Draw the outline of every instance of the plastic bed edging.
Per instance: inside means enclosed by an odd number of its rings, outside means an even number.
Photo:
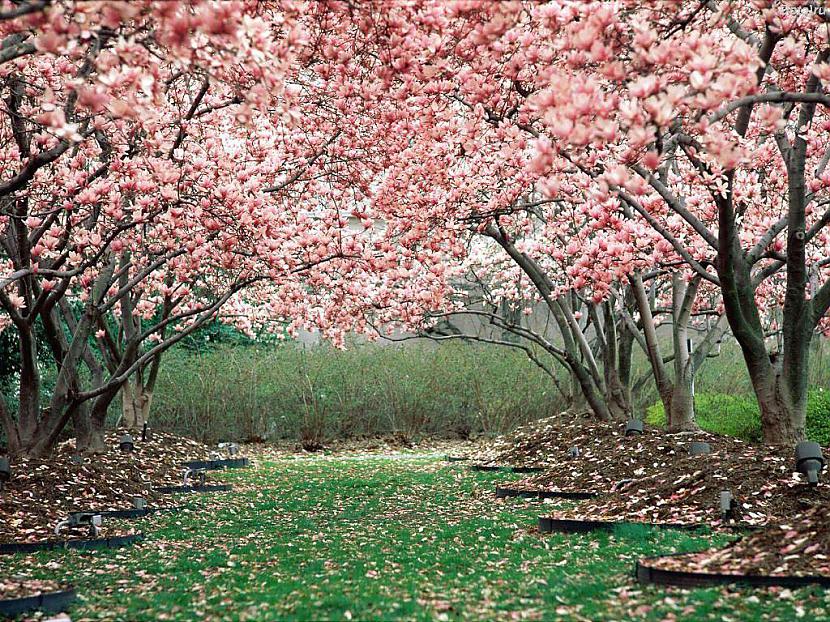
[[[47,550],[72,549],[78,550],[120,548],[143,540],[143,534],[134,534],[126,536],[116,536],[108,538],[90,539],[79,539],[52,541],[24,543],[12,543],[0,544],[0,554],[6,554],[29,553]]]
[[[14,617],[24,613],[35,611],[42,611],[46,613],[58,613],[65,610],[75,599],[76,595],[73,587],[58,591],[44,593],[34,596],[28,596],[4,600],[0,600],[0,616]]]
[[[235,459],[201,460],[187,461],[182,463],[182,466],[193,469],[219,470],[229,468],[244,468],[250,466],[250,460],[247,458],[233,458]]]
[[[495,490],[496,498],[520,497],[534,499],[560,498],[560,499],[583,500],[599,497],[599,493],[594,492],[572,491],[529,490],[525,490],[506,487],[501,487],[497,486]]]
[[[539,518],[539,530],[544,533],[586,533],[604,530],[612,530],[618,526],[624,527],[629,526],[645,526],[661,528],[669,528],[689,530],[693,530],[709,526],[705,524],[661,523],[651,523],[628,521],[611,521],[564,519],[555,519],[543,516]]]
[[[232,490],[232,486],[228,484],[222,485],[207,485],[203,486],[191,485],[169,486],[158,487],[153,489],[155,491],[163,494],[182,493],[199,493],[220,492],[224,492]]]
[[[648,566],[646,561],[659,559],[663,557],[672,557],[676,555],[666,555],[646,558],[637,562],[635,568],[635,575],[639,583],[693,588],[731,584],[741,584],[760,587],[778,586],[783,587],[802,587],[812,585],[819,585],[825,587],[830,587],[830,577],[818,575],[796,576],[747,575],[738,574],[711,573],[660,569]],[[689,555],[694,553],[685,553]]]

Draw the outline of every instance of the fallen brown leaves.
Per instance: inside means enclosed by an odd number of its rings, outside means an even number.
[[[180,484],[183,476],[182,461],[190,459],[207,459],[213,450],[207,446],[192,440],[157,431],[149,441],[136,440],[134,452],[124,453],[118,449],[118,439],[123,432],[115,431],[106,435],[107,452],[92,456],[76,456],[73,440],[58,446],[52,455],[44,459],[19,459],[12,463],[13,477],[0,494],[0,543],[15,542],[29,542],[86,537],[89,529],[83,527],[64,531],[58,537],[52,532],[56,523],[75,511],[100,511],[132,508],[132,496],[142,496],[150,507],[169,505],[168,498],[151,490],[154,486]],[[99,537],[108,537],[133,533],[129,528],[115,527],[106,518]]]

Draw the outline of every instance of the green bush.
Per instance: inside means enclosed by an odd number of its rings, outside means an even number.
[[[808,439],[813,440],[819,443],[823,446],[830,446],[830,392],[817,388],[809,391],[807,404],[806,433]]]
[[[700,393],[695,396],[695,412],[697,421],[701,428],[707,431],[736,437],[749,441],[760,441],[762,437],[759,406],[753,397],[715,393]],[[830,393],[821,389],[811,389],[808,394],[806,432],[808,438],[825,446],[830,445]],[[662,404],[658,401],[647,409],[646,421],[652,425],[660,426],[665,425],[666,419]]]
[[[504,433],[528,421],[559,412],[563,401],[547,376],[527,359],[523,352],[479,344],[410,344],[405,347],[364,344],[341,351],[324,345],[305,347],[290,343],[263,347],[223,345],[203,351],[174,350],[163,360],[151,416],[154,425],[210,441],[228,439],[298,439],[311,448],[331,439],[396,434],[412,439],[425,435],[467,437],[471,435]]]

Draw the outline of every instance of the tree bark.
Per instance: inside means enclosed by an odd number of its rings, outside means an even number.
[[[124,383],[121,393],[122,399],[122,422],[124,426],[131,430],[141,430],[149,418],[149,413],[152,402],[153,392],[144,387],[141,381],[140,377],[134,377]]]

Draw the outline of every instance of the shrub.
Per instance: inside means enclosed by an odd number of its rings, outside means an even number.
[[[744,440],[757,442],[762,439],[760,412],[757,402],[753,397],[715,393],[702,393],[695,396],[695,412],[697,421],[701,428],[707,431],[736,437]],[[818,442],[824,446],[830,445],[830,393],[821,389],[811,389],[808,394],[806,432],[808,439]],[[647,409],[646,422],[659,426],[665,425],[666,419],[662,404],[658,401]]]
[[[506,432],[523,423],[558,412],[564,403],[549,379],[522,352],[479,344],[459,343],[440,345],[425,343],[400,346],[358,345],[342,351],[323,345],[305,347],[289,344],[260,347],[226,344],[204,351],[175,350],[164,357],[151,418],[155,425],[210,441],[230,439],[295,439],[312,449],[331,439],[395,434],[408,441],[426,435],[459,437]]]

